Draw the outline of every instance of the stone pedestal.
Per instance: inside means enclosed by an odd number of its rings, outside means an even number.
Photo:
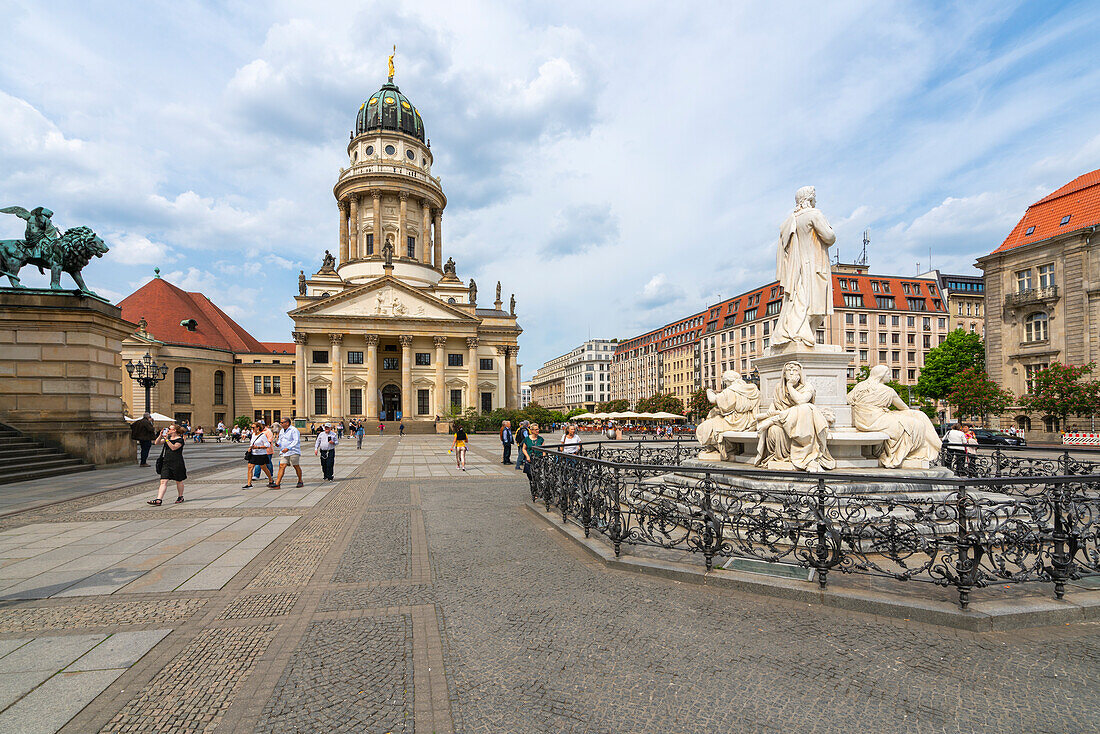
[[[787,362],[796,361],[802,364],[806,381],[816,388],[816,404],[821,408],[831,410],[836,416],[835,431],[852,430],[851,408],[847,403],[847,370],[851,365],[855,355],[845,352],[837,345],[820,344],[812,349],[793,343],[787,343],[777,348],[769,348],[762,357],[757,358],[754,363],[760,377],[761,406],[770,409],[775,385],[782,380],[783,367]]]
[[[0,421],[34,438],[53,445],[96,466],[133,461],[135,448],[123,415],[121,341],[137,327],[121,318],[120,308],[92,297],[71,292],[33,289],[1,290],[0,295]]]

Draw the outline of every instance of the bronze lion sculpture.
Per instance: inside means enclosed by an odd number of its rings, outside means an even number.
[[[24,240],[0,240],[0,274],[7,276],[13,288],[22,288],[18,274],[25,265],[37,266],[42,273],[48,267],[51,272],[50,289],[61,290],[60,277],[62,272],[68,273],[73,279],[81,292],[96,295],[86,286],[80,271],[95,257],[102,257],[109,249],[102,239],[88,227],[80,226],[69,229],[56,239],[40,241],[37,247],[28,247]]]

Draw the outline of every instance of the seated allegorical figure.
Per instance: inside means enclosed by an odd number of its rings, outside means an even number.
[[[774,389],[772,409],[768,411],[768,417],[758,423],[759,441],[755,465],[781,469],[786,463],[800,470],[814,472],[835,468],[835,461],[827,448],[827,432],[835,417],[815,404],[816,388],[805,381],[802,364],[793,360],[784,365],[781,379]]]
[[[883,364],[871,368],[868,378],[856,384],[848,394],[847,401],[852,407],[853,424],[859,431],[876,431],[886,433],[888,437],[879,455],[880,465],[885,468],[896,468],[908,461],[926,466],[940,454],[941,442],[930,420],[922,411],[910,409],[893,389],[884,384],[889,371]]]
[[[725,462],[728,457],[726,445],[722,438],[722,434],[727,431],[752,431],[756,424],[755,412],[760,402],[760,392],[758,387],[743,380],[737,371],[729,370],[722,374],[722,392],[717,392],[707,389],[708,400],[716,406],[711,409],[706,419],[700,423],[696,430],[697,439],[704,449],[700,454],[700,458],[709,459],[718,458]]]

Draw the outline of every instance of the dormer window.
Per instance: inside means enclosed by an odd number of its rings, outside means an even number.
[[[1035,225],[1028,227],[1026,231],[1025,232],[1025,236],[1028,236],[1034,233],[1035,229]]]
[[[197,321],[194,319],[181,320],[180,325],[186,329],[191,332],[195,332],[197,328]]]
[[[1060,226],[1063,226],[1069,223],[1070,219],[1071,219],[1071,215],[1067,215],[1062,218],[1060,222]]]

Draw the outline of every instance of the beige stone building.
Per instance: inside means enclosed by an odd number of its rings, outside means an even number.
[[[1100,169],[1077,178],[1032,205],[998,248],[977,261],[984,273],[985,293],[989,308],[986,312],[986,366],[991,378],[1018,396],[1029,393],[1033,374],[1055,362],[1077,365],[1100,361],[1100,254],[1093,245],[1100,222]],[[1092,430],[1093,418],[1071,419],[1071,426],[1061,426],[1055,416],[1029,416],[1016,406],[1003,416],[1003,424],[1025,428],[1030,439],[1060,441],[1059,431],[1076,428]]]
[[[209,431],[221,421],[228,426],[237,416],[245,416],[270,423],[282,417],[295,415],[293,343],[260,343],[203,294],[183,291],[158,276],[119,303],[124,317],[140,327],[121,342],[122,362],[140,360],[147,352],[159,364],[169,365],[168,376],[151,391],[151,409],[195,427],[202,426]],[[144,390],[122,370],[123,401],[128,415],[139,415],[145,408]]]
[[[549,409],[566,412],[576,409],[594,411],[598,404],[610,400],[610,368],[615,345],[610,339],[590,339],[568,352],[545,363],[531,378],[532,400]]]
[[[484,411],[519,407],[518,335],[514,296],[504,305],[498,282],[491,308],[479,307],[477,285],[459,280],[453,260],[444,261],[442,214],[447,202],[439,179],[431,174],[433,158],[420,113],[390,80],[361,105],[347,150],[349,165],[341,170],[333,191],[339,208],[339,258],[328,259],[312,276],[301,275],[293,318],[297,383],[301,388],[301,414],[313,420],[360,417],[430,425],[454,407]],[[491,295],[481,292],[482,303]]]

